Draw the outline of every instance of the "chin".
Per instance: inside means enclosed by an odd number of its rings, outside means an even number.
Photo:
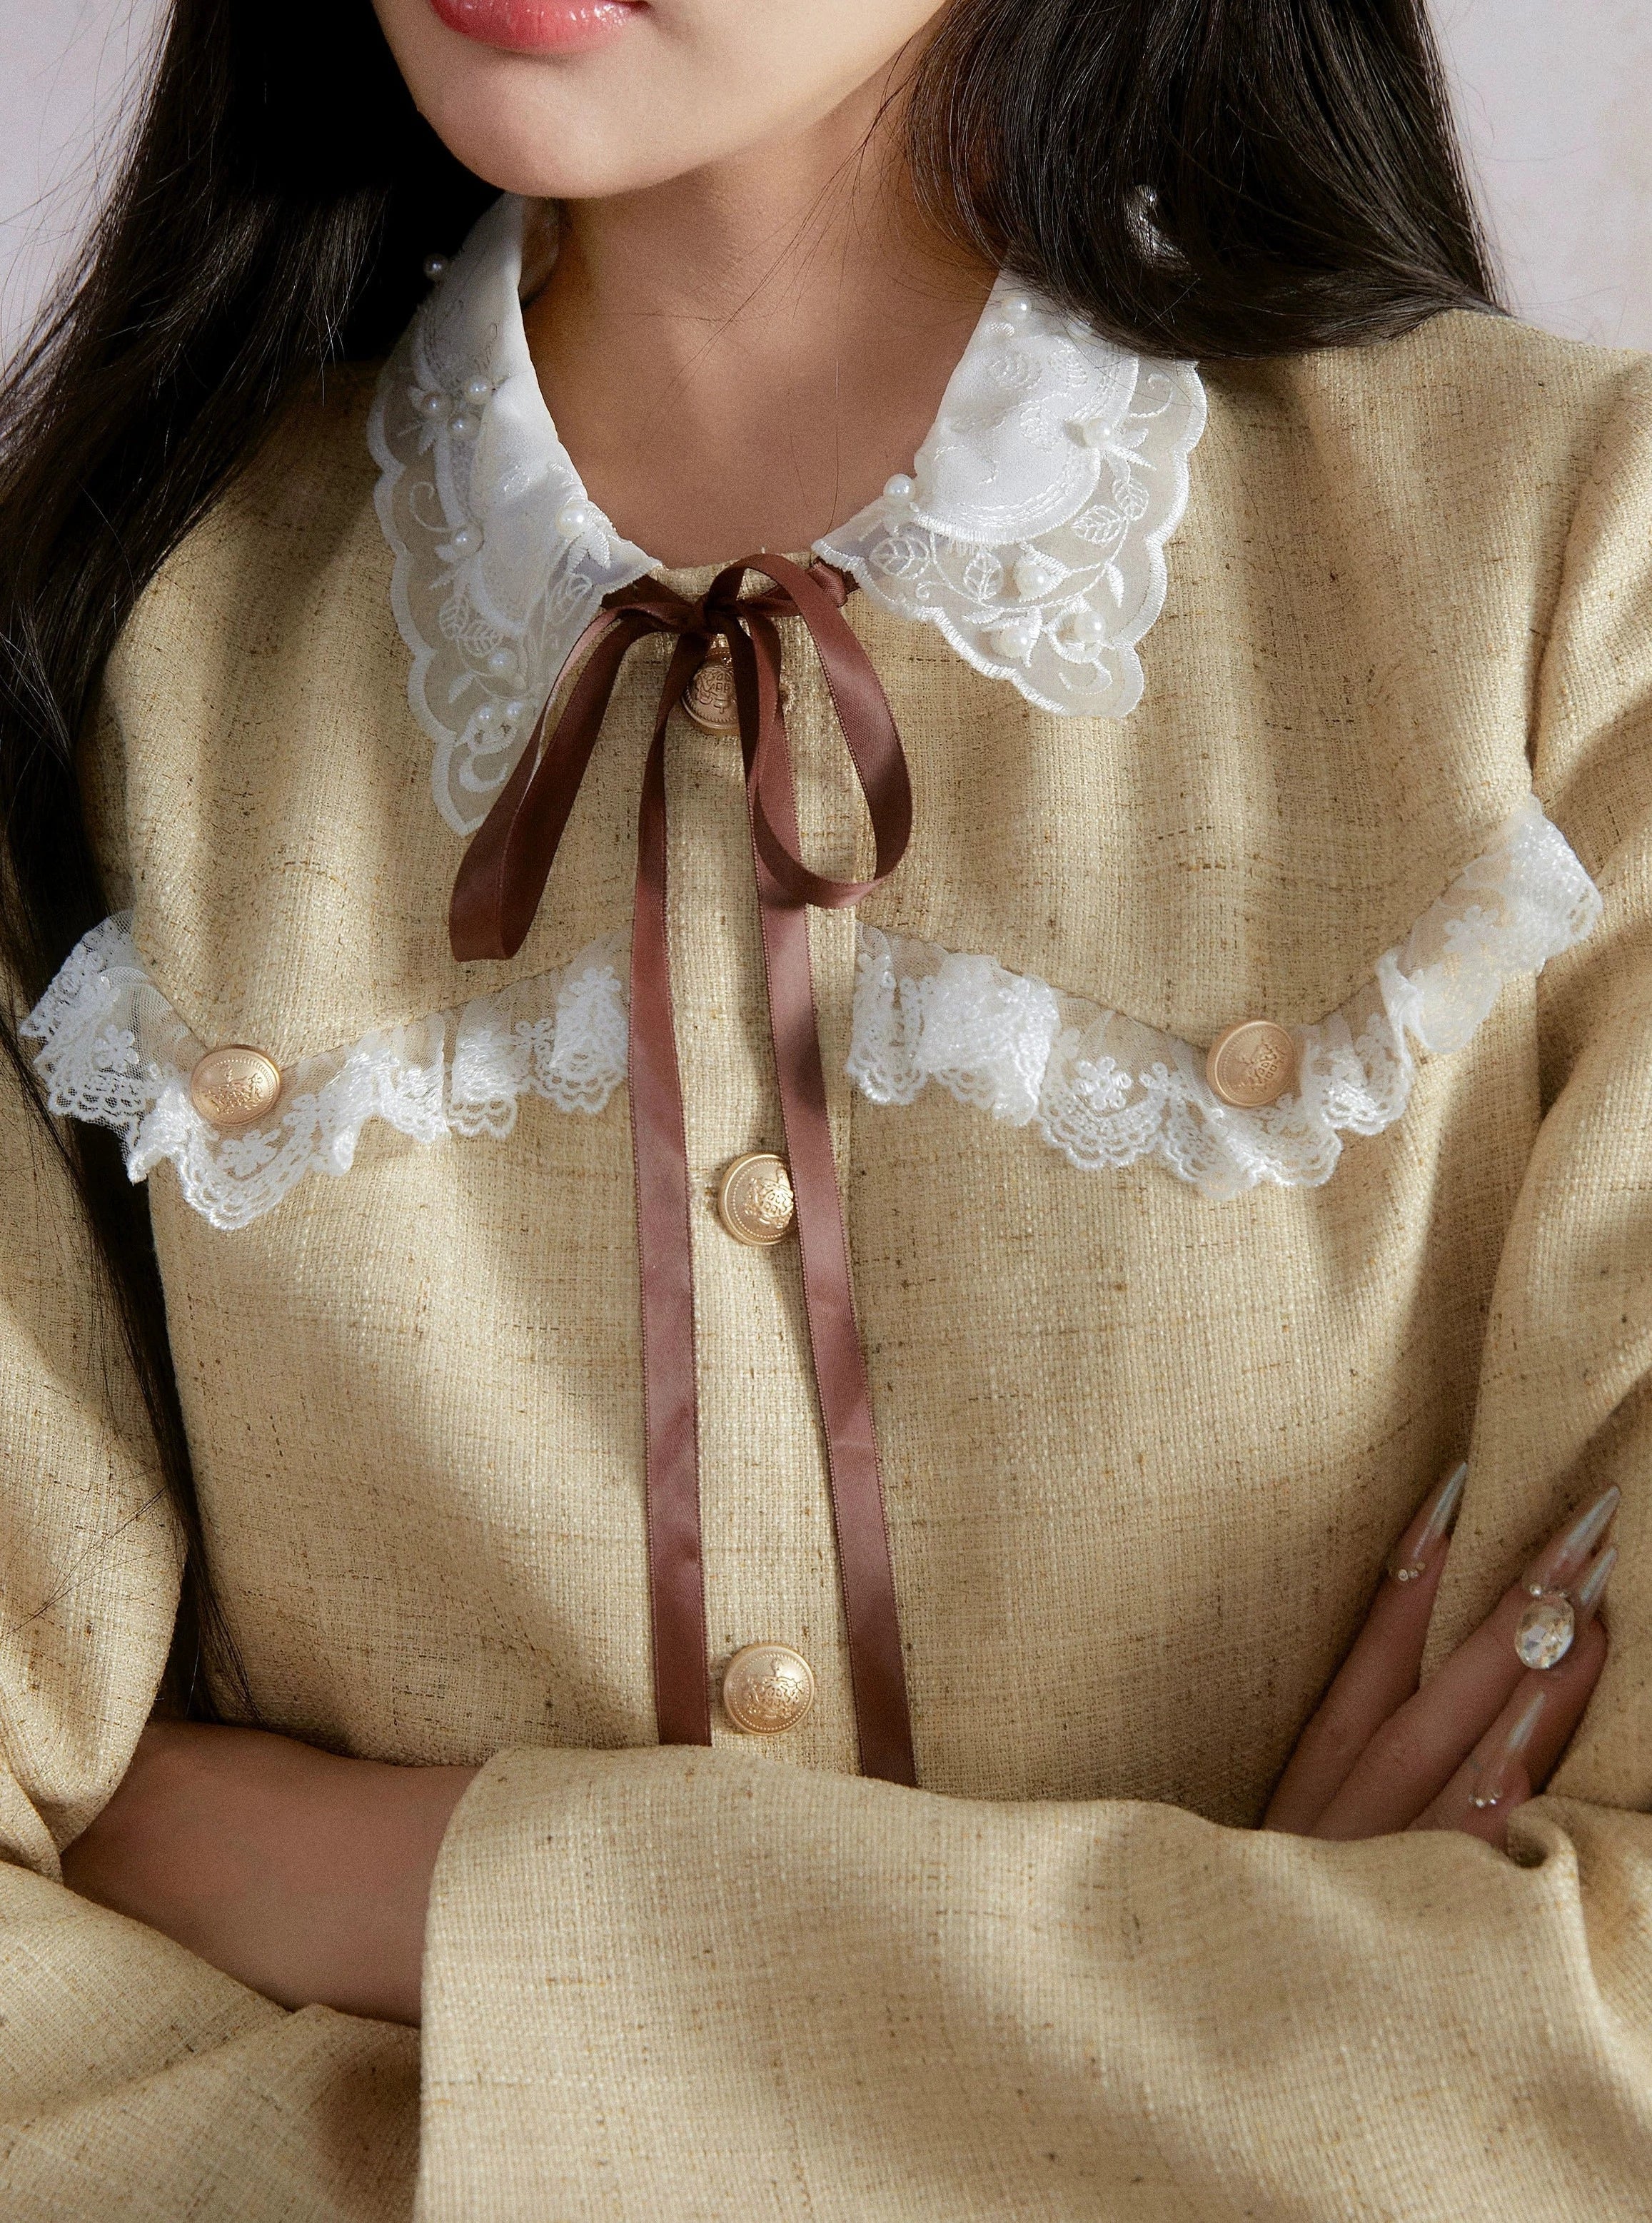
[[[570,200],[621,195],[662,185],[820,121],[897,49],[934,0],[832,0],[818,15],[798,0],[374,0],[382,28],[420,110],[456,157],[489,184],[528,196]],[[804,26],[825,23],[827,35],[804,36]]]
[[[669,181],[730,150],[730,119],[674,79],[680,73],[639,66],[635,35],[587,51],[525,54],[450,35],[422,1],[415,36],[391,39],[422,114],[451,153],[472,172],[499,189],[536,198],[577,199],[627,193]]]
[[[421,105],[426,119],[450,150],[472,172],[499,189],[533,198],[572,200],[624,194],[667,182],[694,169],[720,150],[674,143],[667,133],[639,131],[634,115],[622,124],[610,118],[604,104],[571,95],[551,101],[521,97],[519,86],[500,83],[492,72],[477,72],[477,83],[451,83]]]

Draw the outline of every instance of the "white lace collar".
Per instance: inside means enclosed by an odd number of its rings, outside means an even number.
[[[1147,361],[1125,351],[1002,280],[994,288],[910,475],[892,479],[877,501],[815,545],[817,554],[851,572],[867,593],[898,615],[934,624],[964,661],[1049,711],[1119,718],[1135,708],[1144,684],[1137,650],[1166,596],[1164,543],[1183,513],[1189,457],[1206,421],[1203,388],[1191,363]],[[393,608],[413,658],[409,702],[436,748],[432,779],[438,808],[457,832],[474,831],[510,768],[570,648],[605,594],[657,568],[645,551],[622,538],[589,497],[546,409],[529,354],[519,298],[526,204],[508,195],[483,217],[384,367],[369,422],[380,517],[394,556]]]

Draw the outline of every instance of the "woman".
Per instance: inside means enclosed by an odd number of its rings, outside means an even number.
[[[379,0],[377,21],[180,0],[133,161],[67,306],[8,390],[4,761],[13,1078],[7,1099],[4,2160],[9,2215],[397,2216],[505,2217],[1631,2216],[1652,2157],[1645,1419],[1652,642],[1645,368],[1548,340],[1495,314],[1419,14],[1405,1],[1096,8],[1090,0]]]

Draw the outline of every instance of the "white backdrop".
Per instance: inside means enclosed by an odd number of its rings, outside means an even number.
[[[1525,315],[1559,331],[1611,344],[1652,348],[1652,8],[1648,0],[1434,0],[1464,125],[1511,299]],[[161,0],[0,0],[0,352],[20,332],[60,257],[72,249],[100,172],[119,152],[114,132],[123,95],[140,72]]]

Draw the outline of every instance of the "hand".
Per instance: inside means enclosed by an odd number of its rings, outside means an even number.
[[[163,1932],[228,1974],[289,2008],[314,2003],[375,2018],[418,2023],[426,1901],[438,1851],[452,1811],[476,1771],[462,1767],[405,1767],[340,1757],[267,1732],[191,1722],[156,1722],[145,1729],[128,1772],[107,1807],[63,1855],[64,1879],[74,1891]]]
[[[1331,1839],[1363,1839],[1413,1828],[1457,1829],[1502,1848],[1510,1811],[1543,1786],[1585,1710],[1605,1660],[1606,1634],[1596,1614],[1617,1552],[1603,1544],[1620,1496],[1611,1489],[1550,1539],[1487,1617],[1418,1690],[1424,1642],[1466,1470],[1460,1467],[1431,1494],[1401,1540],[1361,1632],[1298,1744],[1271,1803],[1263,1827]],[[1567,1592],[1575,1618],[1576,1635],[1560,1663],[1545,1670],[1527,1668],[1516,1651],[1516,1630],[1535,1591]]]

